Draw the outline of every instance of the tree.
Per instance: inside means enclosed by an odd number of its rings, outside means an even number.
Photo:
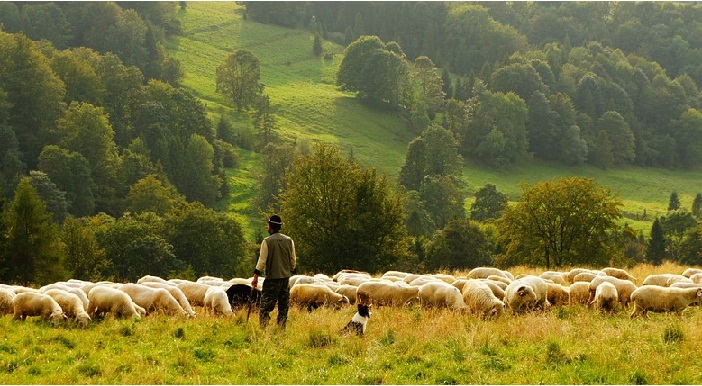
[[[613,111],[608,111],[601,116],[597,122],[597,130],[603,130],[607,133],[613,149],[617,149],[613,153],[613,160],[615,165],[621,165],[631,163],[635,158],[635,148],[634,135],[628,124],[621,114]]]
[[[613,150],[612,144],[610,140],[609,141],[609,136],[605,130],[600,130],[594,148],[591,153],[591,157],[593,164],[601,168],[606,170],[614,165]]]
[[[62,246],[57,227],[45,205],[30,182],[29,177],[23,177],[15,191],[14,198],[5,209],[3,219],[4,227],[7,231],[6,238],[6,254],[2,265],[6,267],[5,281],[41,285],[60,280],[65,280],[65,276],[62,266]]]
[[[58,224],[62,224],[67,214],[68,203],[66,199],[66,192],[60,190],[50,179],[46,173],[39,171],[33,169],[30,173],[29,178],[30,182],[37,192],[39,196],[46,205],[48,210],[53,214],[53,218]]]
[[[254,106],[256,111],[252,115],[253,124],[255,131],[259,134],[260,140],[260,148],[264,147],[268,144],[275,141],[277,138],[277,124],[275,118],[271,112],[269,95],[261,95],[258,99]]]
[[[417,95],[416,100],[423,102],[426,106],[427,112],[430,120],[433,120],[437,112],[441,109],[445,96],[443,89],[442,79],[437,70],[432,60],[425,56],[420,56],[415,59],[411,75],[414,79],[416,92]]]
[[[464,207],[465,195],[459,187],[457,179],[451,176],[433,175],[426,175],[420,188],[419,193],[421,199],[425,204],[426,209],[437,227],[442,228],[451,220],[465,218],[465,211]]]
[[[684,210],[670,210],[667,215],[660,218],[660,225],[662,229],[665,240],[666,252],[666,256],[676,262],[681,262],[683,254],[683,245],[686,234],[697,227],[697,222],[692,213]]]
[[[691,211],[694,217],[699,220],[702,216],[702,193],[697,193],[693,201]]]
[[[662,264],[666,254],[666,247],[665,236],[660,221],[657,217],[652,223],[651,232],[651,236],[647,244],[646,253],[646,260],[652,264],[658,266]]]
[[[425,176],[454,176],[459,175],[463,160],[458,152],[459,144],[452,132],[435,123],[431,125],[408,145],[405,164],[401,167],[399,182],[409,190],[418,190]]]
[[[263,172],[259,178],[260,187],[259,191],[259,195],[255,200],[259,209],[266,212],[270,209],[274,213],[280,212],[280,208],[273,205],[276,203],[276,196],[286,190],[285,179],[285,175],[293,161],[294,157],[294,150],[292,146],[288,144],[277,145],[270,143],[262,149],[263,159],[262,158],[263,167]]]
[[[502,217],[496,221],[500,241],[505,247],[505,253],[500,258],[504,264],[524,264],[542,266],[547,268],[581,264],[594,265],[607,265],[611,259],[621,253],[615,241],[620,228],[616,223],[622,216],[621,209],[622,203],[605,188],[596,184],[593,179],[573,177],[558,180],[542,182],[534,186],[522,184],[523,191],[521,199],[516,205],[507,207],[504,211]]]
[[[475,196],[475,201],[471,206],[470,219],[476,221],[482,221],[491,220],[499,218],[502,212],[507,206],[508,201],[506,195],[498,191],[495,185],[487,184],[479,189]]]
[[[466,219],[454,219],[447,223],[444,229],[436,231],[434,238],[428,248],[425,266],[429,269],[435,271],[443,269],[448,270],[458,269],[467,270],[480,266],[488,266],[492,264],[491,249],[488,239],[476,222]]]
[[[263,92],[263,85],[259,83],[260,79],[260,64],[258,59],[254,54],[247,50],[243,49],[239,49],[227,57],[219,66],[216,71],[216,92],[224,96],[225,99],[236,107],[239,112],[252,106]]]
[[[678,194],[676,191],[671,192],[669,199],[668,210],[669,211],[675,211],[679,209],[680,209],[680,202]]]
[[[315,33],[313,43],[313,53],[315,56],[319,56],[323,53],[322,38],[318,33]]]
[[[81,280],[94,281],[98,281],[104,278],[103,273],[108,269],[108,262],[105,257],[105,251],[99,247],[94,228],[91,223],[94,220],[89,218],[76,218],[70,215],[65,221],[61,230],[61,239],[65,246],[65,268],[69,277]]]
[[[38,166],[41,171],[47,174],[50,179],[61,190],[66,192],[66,200],[68,204],[68,212],[76,216],[85,216],[93,214],[95,207],[95,201],[94,192],[96,188],[91,175],[90,166],[86,158],[81,155],[80,153],[63,149],[55,145],[48,145],[42,151],[39,156]]]
[[[165,183],[158,179],[156,175],[151,174],[143,178],[130,187],[129,193],[126,198],[126,210],[134,213],[153,212],[161,216],[174,209],[176,205],[185,203],[185,197],[178,193],[176,189],[166,181]]]
[[[304,270],[327,272],[336,272],[343,268],[353,268],[374,273],[402,263],[402,259],[407,257],[407,237],[402,196],[390,183],[384,175],[377,175],[375,169],[363,169],[357,162],[343,159],[338,148],[318,144],[311,155],[297,155],[285,177],[286,190],[278,196],[277,204],[282,210],[281,216],[284,222],[284,232],[295,240],[298,255],[306,258],[300,260],[300,267]]]

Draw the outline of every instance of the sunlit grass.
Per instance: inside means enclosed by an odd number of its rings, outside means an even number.
[[[4,384],[383,384],[696,384],[702,383],[702,362],[696,360],[702,332],[698,327],[702,321],[702,310],[698,307],[688,308],[682,316],[654,313],[647,319],[629,319],[630,310],[620,310],[609,316],[578,306],[562,306],[546,312],[517,315],[507,314],[498,320],[484,321],[468,315],[446,310],[423,310],[416,306],[403,308],[375,307],[365,337],[340,335],[339,331],[356,311],[350,307],[339,310],[319,309],[311,313],[292,308],[286,331],[273,327],[261,331],[255,311],[247,323],[243,311],[232,318],[206,316],[199,307],[196,319],[149,316],[139,321],[107,319],[92,323],[86,330],[29,320],[25,322],[13,321],[10,315],[0,317],[0,377]],[[628,271],[641,279],[648,274],[661,272],[680,273],[685,267],[668,264],[660,267],[641,265]],[[509,270],[515,274],[542,271],[515,266]]]

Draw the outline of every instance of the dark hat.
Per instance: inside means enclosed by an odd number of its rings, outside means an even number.
[[[282,220],[279,215],[275,215],[275,214],[269,217],[268,224],[274,229],[280,229],[282,226]]]

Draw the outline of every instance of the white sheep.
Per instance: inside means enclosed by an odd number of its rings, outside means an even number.
[[[595,278],[599,276],[598,274],[591,272],[583,272],[579,273],[573,277],[573,283],[578,282],[592,282]]]
[[[394,306],[400,306],[417,301],[419,301],[418,295],[419,287],[408,286],[397,283],[378,281],[369,281],[359,284],[357,291],[357,302],[361,302],[364,304],[368,304]]]
[[[330,306],[335,308],[339,308],[344,304],[350,304],[349,299],[343,295],[335,292],[325,285],[321,284],[297,284],[290,288],[290,303],[302,308],[307,308],[308,312],[321,306]]]
[[[174,286],[175,284],[158,276],[149,275],[145,275],[138,279],[136,283],[138,284],[151,283],[159,283]]]
[[[483,282],[489,286],[495,296],[499,299],[504,299],[505,291],[508,285],[502,282],[495,281],[488,279],[476,279]]]
[[[467,281],[463,287],[462,294],[462,298],[468,310],[473,314],[485,319],[497,318],[504,314],[505,307],[505,303],[497,297],[494,294],[486,282],[481,280],[472,279]]]
[[[342,272],[334,276],[334,280],[341,285],[346,284],[357,286],[364,282],[371,280],[371,275],[366,273],[354,272]]]
[[[619,279],[615,277],[606,275],[607,276],[599,276],[589,283],[588,287],[590,295],[589,300],[592,301],[594,300],[597,287],[604,282],[608,282],[614,285],[617,291],[619,300],[623,307],[627,308],[631,300],[631,295],[638,287],[634,283],[629,280],[623,279]]]
[[[228,297],[225,291],[222,287],[216,286],[211,286],[206,292],[204,299],[204,307],[206,310],[210,310],[216,315],[233,316],[233,313],[231,305],[229,302]]]
[[[688,268],[684,270],[682,274],[684,276],[689,277],[695,274],[702,273],[702,269],[694,268]]]
[[[448,308],[454,310],[462,310],[466,308],[465,304],[462,297],[461,291],[457,288],[443,281],[432,281],[420,286],[418,293],[420,303],[422,308],[429,308],[433,307],[442,308]]]
[[[702,273],[697,273],[690,276],[689,277],[689,278],[693,283],[698,284],[702,284]]]
[[[55,288],[53,289],[49,289],[44,292],[45,294],[50,296],[58,303],[65,315],[69,318],[73,319],[77,322],[77,326],[84,328],[86,327],[91,319],[86,311],[80,298],[76,294]]]
[[[486,279],[498,282],[504,283],[506,289],[506,285],[508,285],[513,281],[508,278],[503,276],[495,275],[489,275]]]
[[[619,299],[616,287],[610,282],[605,281],[596,286],[595,296],[593,302],[597,310],[611,312],[615,309],[616,305],[619,301]]]
[[[637,280],[638,279],[631,275],[629,273],[622,269],[611,267],[607,267],[602,269],[602,272],[606,274],[604,275],[615,277],[622,280],[628,280],[632,282],[636,282]]]
[[[547,299],[548,289],[547,283],[540,277],[532,275],[526,275],[517,279],[507,286],[505,293],[505,302],[510,309],[514,312],[539,308],[543,308],[551,306]]]
[[[689,282],[689,283],[693,282],[691,279],[685,276],[681,275],[671,275],[666,281],[665,287],[666,286],[670,286],[675,283],[680,282]]]
[[[631,297],[634,304],[634,310],[631,315],[631,319],[640,315],[647,317],[647,311],[660,312],[675,312],[679,315],[692,303],[699,302],[702,295],[702,288],[687,288],[665,287],[654,285],[643,285],[634,292]]]
[[[168,315],[177,316],[190,316],[170,293],[166,289],[160,288],[153,288],[141,284],[129,283],[118,286],[118,289],[126,293],[131,297],[133,302],[146,310],[147,314],[153,311],[157,312],[161,311]]]
[[[60,306],[51,296],[35,292],[24,292],[16,294],[13,300],[14,315],[12,319],[25,321],[27,316],[40,316],[42,320],[51,320],[54,325],[67,319]]]
[[[569,288],[553,282],[547,282],[548,289],[547,290],[547,299],[551,305],[565,305],[569,303],[570,299],[570,290]]]
[[[347,297],[349,300],[350,304],[355,304],[357,300],[356,297],[357,290],[357,286],[350,285],[348,284],[343,284],[345,285],[340,285],[335,291],[335,292]]]
[[[493,275],[504,277],[511,280],[515,280],[514,276],[510,273],[508,271],[504,271],[497,268],[491,267],[478,267],[471,270],[468,274],[468,278],[480,279],[481,278],[488,278],[488,276]]]
[[[641,286],[650,285],[667,286],[667,283],[669,279],[673,276],[675,276],[673,274],[669,274],[665,273],[667,274],[652,274],[647,276],[644,280]]]
[[[191,317],[195,317],[196,314],[187,298],[181,289],[179,289],[176,285],[172,284],[168,284],[157,282],[148,282],[148,281],[141,284],[153,288],[161,288],[166,290],[175,298],[178,303],[187,313]]]
[[[4,288],[0,288],[0,315],[9,314],[14,313],[14,305],[13,301],[15,296],[16,296],[14,292],[8,289]]]
[[[587,273],[596,274],[596,271],[594,270],[583,268],[572,268],[564,277],[570,284],[577,282],[574,280],[577,275],[581,273]]]
[[[140,319],[141,315],[137,310],[134,303],[128,294],[113,287],[101,285],[96,285],[88,293],[89,304],[88,313],[93,318],[98,317],[106,313],[111,313],[118,318],[129,318]]]
[[[177,288],[179,288],[184,294],[189,302],[193,306],[204,306],[204,298],[206,293],[210,286],[206,284],[192,282],[188,281],[177,284]],[[252,281],[249,281],[249,286]]]
[[[581,305],[589,305],[589,299],[590,295],[589,290],[589,282],[577,282],[569,285],[569,304],[572,305],[578,304]]]
[[[75,283],[54,283],[42,287],[38,290],[42,293],[45,293],[49,290],[53,289],[57,289],[65,291],[73,294],[77,296],[81,300],[84,310],[88,308],[89,301],[87,297],[87,293],[81,289],[81,286]],[[78,286],[72,286],[76,284]]]
[[[411,286],[421,287],[423,285],[427,283],[434,282],[443,282],[443,281],[431,275],[423,275],[421,276],[416,278],[409,283],[407,283]]]
[[[567,273],[552,271],[545,271],[540,274],[539,277],[550,280],[554,283],[564,285],[562,286],[567,286],[569,283],[567,279],[566,278]]]

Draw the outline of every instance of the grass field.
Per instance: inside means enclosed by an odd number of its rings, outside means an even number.
[[[499,319],[488,321],[450,310],[426,310],[413,306],[401,308],[375,307],[365,337],[345,336],[337,334],[355,312],[351,306],[340,310],[320,309],[310,313],[292,308],[286,331],[273,327],[261,331],[255,312],[247,323],[243,311],[231,318],[208,316],[199,307],[196,319],[186,319],[151,315],[138,321],[107,319],[89,325],[85,330],[64,326],[54,326],[31,318],[24,322],[13,321],[11,315],[0,316],[0,379],[3,384],[698,384],[702,383],[702,362],[697,359],[701,336],[702,310],[698,307],[687,308],[682,315],[650,314],[650,319],[630,319],[628,310],[620,310],[609,316],[578,306],[561,306],[544,313],[506,314]],[[638,266],[627,270],[640,279],[651,273],[681,273],[685,267],[669,264],[660,267]],[[510,268],[512,274],[540,272],[526,267]]]
[[[313,37],[309,32],[262,24],[243,19],[243,7],[233,2],[191,2],[179,15],[185,34],[169,42],[169,54],[179,59],[186,74],[182,84],[205,102],[213,122],[225,114],[237,128],[251,127],[248,116],[238,114],[225,104],[221,96],[215,93],[215,70],[227,55],[240,48],[251,50],[261,61],[262,79],[283,139],[300,143],[321,141],[337,145],[347,154],[351,154],[366,167],[374,167],[391,177],[396,177],[404,160],[407,145],[413,136],[403,126],[394,113],[369,109],[354,99],[353,95],[339,91],[334,84],[336,71],[341,59],[341,54],[327,61],[312,54]],[[669,196],[675,190],[679,195],[683,208],[690,208],[694,196],[702,190],[702,173],[631,167],[606,170],[589,167],[570,168],[535,162],[519,166],[507,171],[497,171],[467,164],[462,171],[470,195],[486,184],[493,184],[512,201],[518,200],[522,192],[520,182],[532,184],[558,177],[581,176],[594,178],[596,182],[608,188],[622,200],[627,223],[634,228],[649,232],[651,219],[666,213]],[[230,171],[232,194],[220,207],[234,211],[243,219],[245,228],[261,216],[249,207],[256,190],[257,155],[242,151],[245,168]],[[324,42],[325,52],[343,53],[343,47],[330,42]],[[465,208],[473,202],[470,196]],[[645,220],[640,219],[644,211],[647,216]]]

